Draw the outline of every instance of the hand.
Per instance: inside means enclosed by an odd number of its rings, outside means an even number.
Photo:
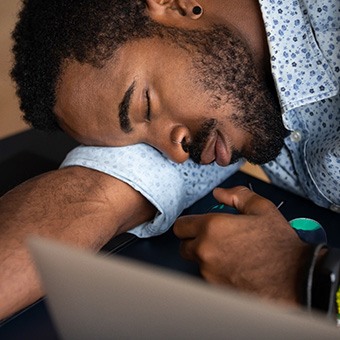
[[[236,187],[231,189],[224,189],[218,188],[214,190],[214,196],[220,202],[233,207],[240,211],[239,215],[220,213],[208,213],[204,215],[192,215],[180,217],[174,225],[174,232],[181,240],[181,255],[188,260],[193,260],[199,263],[202,276],[211,283],[226,284],[248,291],[254,292],[262,296],[277,300],[282,300],[296,304],[299,300],[299,284],[301,284],[301,272],[308,259],[309,246],[303,243],[273,203],[245,187]]]

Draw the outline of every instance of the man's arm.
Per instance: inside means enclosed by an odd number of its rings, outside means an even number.
[[[0,315],[0,319],[6,317],[32,303],[42,296],[43,292],[35,269],[25,244],[26,237],[31,234],[36,234],[61,240],[67,243],[94,250],[98,250],[108,242],[112,237],[128,230],[150,219],[155,215],[156,209],[143,196],[126,184],[108,175],[82,167],[70,167],[44,174],[28,181],[17,187],[0,198]]]

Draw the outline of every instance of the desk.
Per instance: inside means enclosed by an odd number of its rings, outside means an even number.
[[[2,179],[0,187],[0,192],[3,193],[24,180],[45,171],[57,168],[64,155],[77,144],[64,134],[60,133],[47,136],[35,131],[28,131],[0,142],[0,175]],[[111,240],[102,250],[108,255],[117,254],[164,267],[191,275],[199,276],[198,266],[181,258],[178,252],[179,242],[170,229],[167,233],[160,236],[147,239],[139,239],[130,234],[123,234]],[[228,187],[251,184],[254,191],[278,204],[282,201],[286,203],[279,209],[288,220],[298,217],[309,217],[318,220],[326,229],[330,245],[340,247],[340,215],[314,205],[309,201],[242,173],[238,172],[224,182],[221,186]],[[0,328],[0,339],[59,339],[47,311],[45,302],[43,299],[5,322]],[[210,193],[184,212],[184,214],[202,213],[215,203],[211,193]]]

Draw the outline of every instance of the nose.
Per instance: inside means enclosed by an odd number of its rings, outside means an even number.
[[[189,153],[184,150],[183,145],[189,143],[190,143],[190,132],[187,127],[180,125],[172,126],[167,132],[166,129],[161,129],[155,136],[157,140],[154,140],[153,146],[163,153],[167,158],[174,162],[178,163],[182,163],[189,158]]]

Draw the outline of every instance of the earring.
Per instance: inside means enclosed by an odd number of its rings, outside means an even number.
[[[199,6],[194,6],[192,10],[192,13],[195,15],[200,15],[202,12],[202,8]]]

